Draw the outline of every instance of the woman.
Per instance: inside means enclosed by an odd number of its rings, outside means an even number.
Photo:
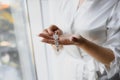
[[[75,73],[69,74],[68,73],[69,77],[65,78],[60,78],[63,80],[99,80],[97,79],[106,80],[110,79],[117,80],[119,79],[112,78],[119,72],[120,63],[119,65],[120,53],[120,14],[119,9],[120,11],[120,5],[119,0],[70,0],[50,0],[50,4],[51,20],[53,25],[43,31],[39,36],[43,38],[42,42],[55,45],[55,39],[54,41],[53,35],[57,32],[58,36],[59,34],[59,38],[58,40],[60,45],[64,46],[63,47],[60,52],[60,54],[65,55],[66,53],[73,56],[72,57],[76,59],[73,62],[73,66],[75,62],[76,69],[77,69]],[[104,76],[104,71],[108,72],[107,73],[107,77]],[[64,66],[65,70],[70,70],[65,66]],[[66,76],[62,75],[61,77],[66,77],[67,75]]]

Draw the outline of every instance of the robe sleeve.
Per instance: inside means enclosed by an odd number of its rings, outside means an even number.
[[[114,54],[115,58],[111,63],[110,65],[110,69],[106,69],[108,74],[109,79],[110,78],[114,76],[115,74],[120,73],[120,1],[118,5],[118,6],[115,12],[114,11],[114,15],[112,17],[110,22],[107,27],[107,40],[104,44],[103,46],[112,50]]]

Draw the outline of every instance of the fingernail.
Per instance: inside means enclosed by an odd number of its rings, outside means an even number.
[[[77,39],[78,38],[73,37],[72,36],[72,41],[75,41],[76,43]]]

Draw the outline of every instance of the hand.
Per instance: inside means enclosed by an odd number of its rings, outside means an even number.
[[[63,34],[62,30],[60,30],[56,25],[52,25],[48,28],[43,30],[43,32],[39,34],[40,37],[49,38],[51,38],[56,31],[58,33],[58,35],[62,35]]]
[[[62,34],[64,35],[60,35],[58,40],[60,45],[78,45],[79,44],[80,46],[80,42],[81,44],[83,39],[80,35],[66,34]],[[43,42],[50,44],[55,44],[55,41],[54,41],[53,37],[48,36],[50,37],[43,36],[39,36],[43,38],[42,41]]]
[[[53,33],[54,35],[56,31],[59,36],[59,40],[58,40],[60,45],[74,45],[79,43],[82,42],[82,37],[79,35],[67,34],[63,34],[62,30],[60,30],[57,26],[53,25],[48,28],[44,30],[43,31],[43,32],[39,34],[40,35],[38,36],[43,38],[42,41],[43,42],[50,44],[55,44],[55,42],[53,38]]]

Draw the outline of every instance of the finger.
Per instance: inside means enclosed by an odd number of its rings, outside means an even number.
[[[52,35],[57,31],[57,32],[60,36],[62,33],[62,31],[55,25],[51,25],[49,29],[48,27],[48,32],[51,36]]]
[[[53,32],[49,27],[48,31],[48,33],[51,37],[54,33],[54,30]]]
[[[81,37],[80,36],[78,37],[79,36],[75,37],[77,36],[72,36],[71,39],[72,42],[74,42],[74,44],[78,44],[81,43]]]
[[[52,25],[47,29],[49,34],[49,35],[53,35],[56,30],[58,29],[56,25]]]
[[[57,32],[58,35],[62,35],[63,34],[62,30],[59,29],[54,32]]]
[[[43,33],[40,33],[39,36],[44,38],[47,39],[52,39],[54,38],[50,36]]]
[[[41,41],[49,44],[55,44],[55,41],[54,40],[44,39]]]
[[[41,36],[41,34],[49,35],[46,29],[44,30],[37,36]]]
[[[74,42],[78,42],[79,41],[76,37],[72,37],[71,40],[72,41]]]
[[[49,35],[49,34],[47,29],[43,30],[43,33]]]
[[[49,29],[53,31],[57,31],[55,30],[60,29],[55,25],[51,25]]]

